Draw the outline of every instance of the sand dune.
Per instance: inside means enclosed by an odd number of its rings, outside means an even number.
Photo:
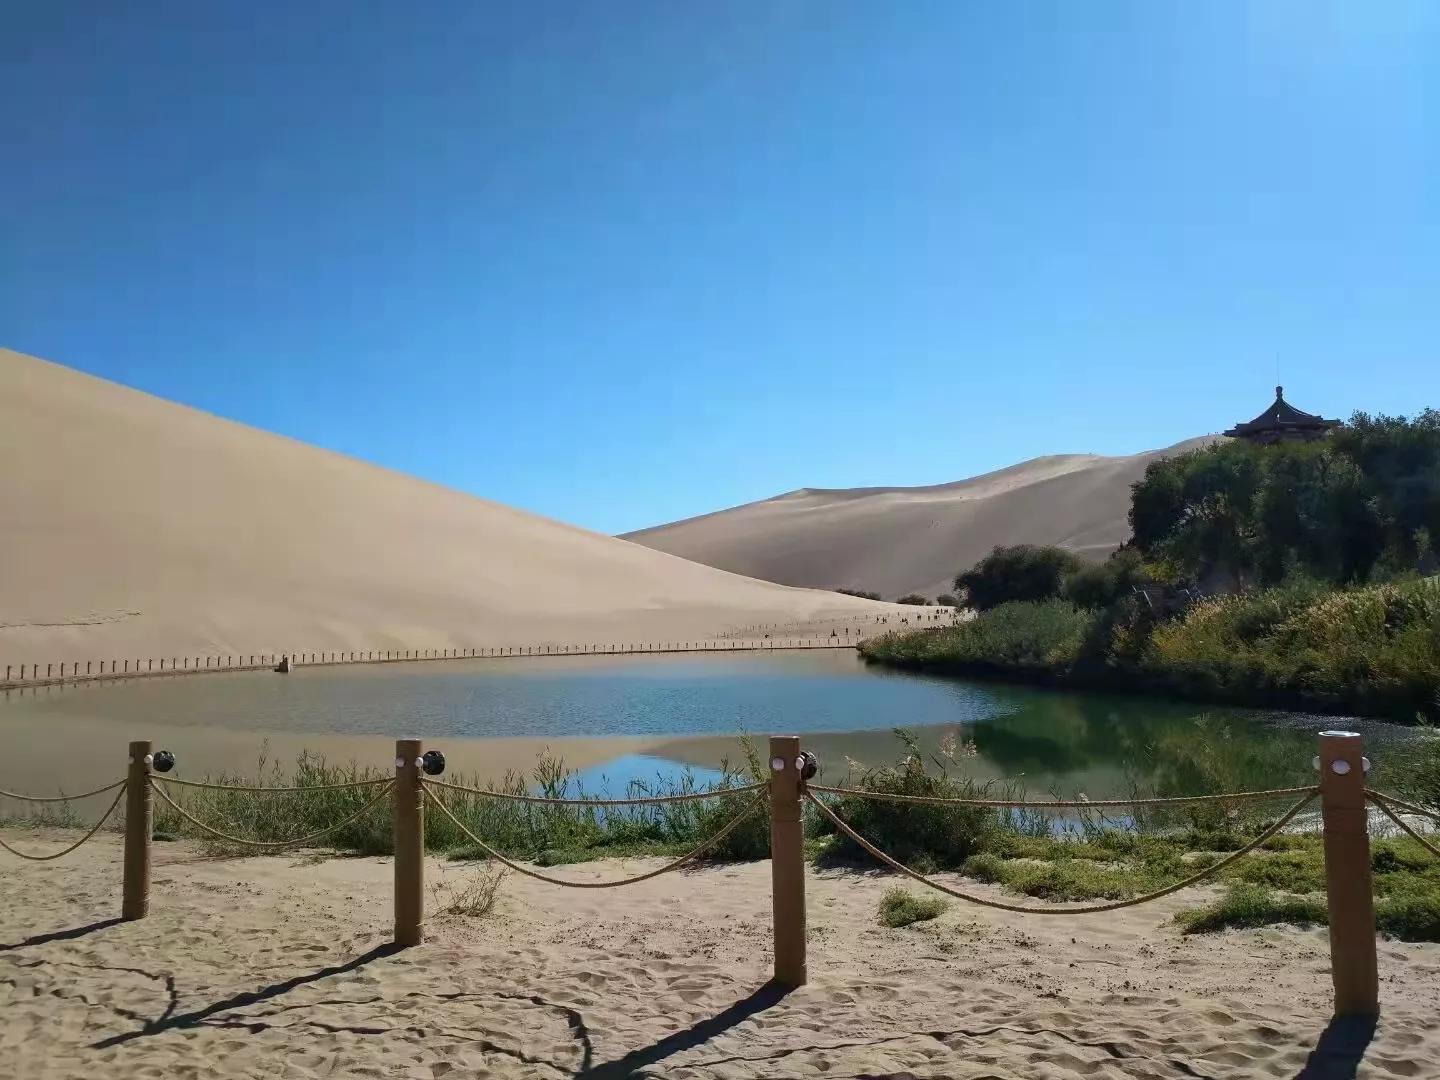
[[[77,659],[358,648],[465,647],[492,644],[652,640],[716,634],[740,625],[861,614],[873,604],[755,581],[510,508],[226,420],[15,352],[0,349],[0,665]]]
[[[206,857],[191,844],[156,845],[150,917],[117,924],[120,843],[106,835],[59,863],[19,865],[0,855],[0,1075],[27,1078],[293,1077],[698,1078],[867,1077],[962,1080],[1355,1077],[1342,1030],[1325,1031],[1332,1006],[1326,931],[1273,928],[1186,939],[1170,918],[1213,894],[1194,888],[1149,905],[1089,918],[1009,914],[955,904],[936,921],[894,931],[876,924],[876,903],[893,877],[834,870],[808,872],[810,984],[779,999],[762,989],[770,964],[770,866],[763,861],[671,874],[613,892],[562,889],[509,875],[495,916],[476,920],[432,911],[425,945],[394,955],[381,951],[391,928],[391,861],[372,857],[315,861],[304,853],[238,860]],[[1440,1076],[1440,950],[1435,945],[1380,942],[1382,1017],[1357,1072],[1363,1078]],[[427,871],[441,901],[478,872],[472,865],[431,859]],[[648,859],[565,867],[555,872],[580,880],[609,880],[656,864]],[[37,851],[60,843],[61,834],[7,830],[7,839]]]
[[[626,534],[625,539],[719,568],[785,584],[818,588],[848,587],[878,592],[890,600],[913,590],[929,597],[951,590],[952,578],[998,545],[1022,543],[1059,544],[1089,558],[1101,559],[1127,538],[1130,485],[1141,478],[1149,461],[1214,441],[1210,435],[1160,450],[1126,456],[1064,455],[1042,457],[971,479],[936,486],[839,489],[808,489],[690,519]]]

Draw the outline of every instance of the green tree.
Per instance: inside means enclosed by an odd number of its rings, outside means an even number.
[[[1081,568],[1067,578],[1064,585],[1064,595],[1077,607],[1090,609],[1106,607],[1132,592],[1134,587],[1145,580],[1143,560],[1139,553],[1124,547],[1103,563]]]
[[[977,564],[954,579],[955,589],[966,597],[968,606],[982,611],[1010,601],[1040,601],[1058,597],[1067,578],[1084,565],[1072,552],[1054,546],[1016,545],[1011,547],[998,546]]]

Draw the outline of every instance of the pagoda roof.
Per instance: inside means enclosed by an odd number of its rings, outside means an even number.
[[[1250,421],[1239,424],[1223,433],[1230,437],[1240,437],[1264,432],[1295,431],[1322,431],[1341,426],[1341,422],[1305,412],[1294,407],[1283,399],[1283,386],[1276,386],[1276,399],[1266,410]]]

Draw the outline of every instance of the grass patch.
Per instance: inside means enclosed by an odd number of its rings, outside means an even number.
[[[432,887],[432,910],[442,914],[470,918],[480,918],[490,915],[495,907],[500,889],[508,873],[497,864],[483,869],[458,886],[436,885]]]
[[[749,742],[742,742],[746,760],[740,768],[723,767],[716,798],[682,803],[596,807],[574,807],[539,805],[452,791],[439,792],[448,807],[464,825],[506,856],[555,864],[622,855],[682,852],[711,837],[753,802],[754,793],[726,794],[764,774]],[[376,787],[324,790],[329,785],[389,777],[375,768],[331,763],[318,754],[302,753],[289,771],[262,752],[254,774],[206,776],[204,781],[228,786],[223,790],[171,788],[166,792],[198,819],[220,831],[255,841],[281,842],[322,829],[355,814],[376,795]],[[447,773],[447,782],[507,794],[537,794],[553,798],[576,798],[594,794],[581,789],[575,774],[560,758],[546,754],[529,774],[511,772],[499,784],[488,784],[473,776]],[[388,797],[339,831],[316,842],[325,847],[364,854],[387,855],[393,852],[391,806]],[[765,814],[757,814],[707,853],[707,858],[734,861],[767,857],[770,826]],[[170,835],[195,839],[215,854],[253,854],[253,849],[213,839],[156,799],[155,829]],[[426,815],[426,849],[472,858],[483,855],[446,815],[433,811]],[[688,772],[679,777],[628,784],[621,794],[639,798],[693,793],[700,789]],[[235,790],[244,785],[300,788],[296,792],[257,794]]]
[[[1228,928],[1249,928],[1285,923],[1305,926],[1328,925],[1328,911],[1323,898],[1277,894],[1265,886],[1246,882],[1232,884],[1222,897],[1213,903],[1178,913],[1174,918],[1187,934],[1213,932]]]
[[[938,896],[921,896],[897,887],[886,891],[879,903],[879,920],[882,925],[893,928],[899,928],[919,922],[933,920],[949,907],[948,901]]]

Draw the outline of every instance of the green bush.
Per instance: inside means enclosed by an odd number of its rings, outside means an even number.
[[[717,832],[756,798],[753,794],[724,794],[730,789],[764,777],[754,746],[744,741],[745,764],[738,770],[724,763],[716,798],[678,803],[605,807],[576,807],[533,804],[450,790],[438,792],[447,807],[470,831],[507,856],[559,863],[623,854],[668,853],[690,849]],[[223,774],[205,780],[226,786],[220,790],[175,788],[166,792],[194,817],[220,831],[252,841],[276,842],[306,835],[348,818],[375,797],[378,787],[325,790],[329,785],[389,777],[377,769],[333,765],[320,756],[303,751],[290,773],[262,753],[253,776]],[[551,798],[586,797],[562,759],[543,754],[530,774],[509,773],[499,784],[487,784],[470,775],[446,775],[449,783],[507,794],[538,794]],[[391,854],[393,847],[392,813],[388,796],[348,826],[315,842],[320,846],[369,854]],[[768,856],[768,816],[760,812],[709,852],[709,858],[740,860]],[[426,814],[426,848],[479,859],[483,854],[448,817],[432,806]],[[252,854],[254,849],[209,837],[157,798],[154,828],[171,835],[193,837],[217,853]],[[691,793],[699,789],[688,772],[677,779],[627,784],[626,795],[640,797]],[[301,788],[293,793],[255,794],[238,789],[246,785]]]
[[[968,667],[1052,669],[1068,670],[1076,661],[1095,616],[1073,607],[1067,600],[1005,603],[972,619],[937,629],[887,634],[864,642],[860,650],[866,658],[899,664],[963,670]]]
[[[1250,928],[1281,923],[1301,925],[1328,925],[1328,910],[1322,897],[1277,895],[1263,885],[1241,882],[1231,886],[1219,900],[1199,908],[1182,911],[1174,917],[1186,933],[1212,932],[1228,928]]]
[[[1376,904],[1376,923],[1380,932],[1403,941],[1440,942],[1440,890],[1404,892],[1397,895],[1381,897]]]
[[[948,902],[940,896],[920,896],[897,887],[886,892],[879,903],[879,922],[887,927],[899,928],[918,922],[935,919],[949,907]]]
[[[920,869],[957,867],[980,849],[1002,824],[996,810],[980,807],[907,804],[855,796],[840,798],[832,804],[836,813],[866,839],[896,859]],[[990,785],[979,785],[965,777],[950,775],[947,762],[932,760],[930,770],[914,739],[900,728],[895,731],[911,752],[897,765],[868,770],[847,780],[841,785],[870,792],[944,798],[989,798]],[[823,818],[818,826],[822,833],[836,836],[828,855],[837,860],[872,862],[872,857]]]
[[[1132,549],[1121,549],[1103,563],[1084,567],[1071,574],[1064,582],[1063,595],[1077,607],[1091,609],[1104,608],[1131,594],[1136,586],[1142,583],[1146,577],[1142,557]]]
[[[1060,596],[1066,578],[1083,568],[1081,560],[1070,551],[1056,547],[1023,544],[1009,547],[998,546],[971,569],[959,574],[954,580],[956,592],[965,597],[968,606],[978,611],[986,611],[1005,603],[1016,601],[1044,601]]]

